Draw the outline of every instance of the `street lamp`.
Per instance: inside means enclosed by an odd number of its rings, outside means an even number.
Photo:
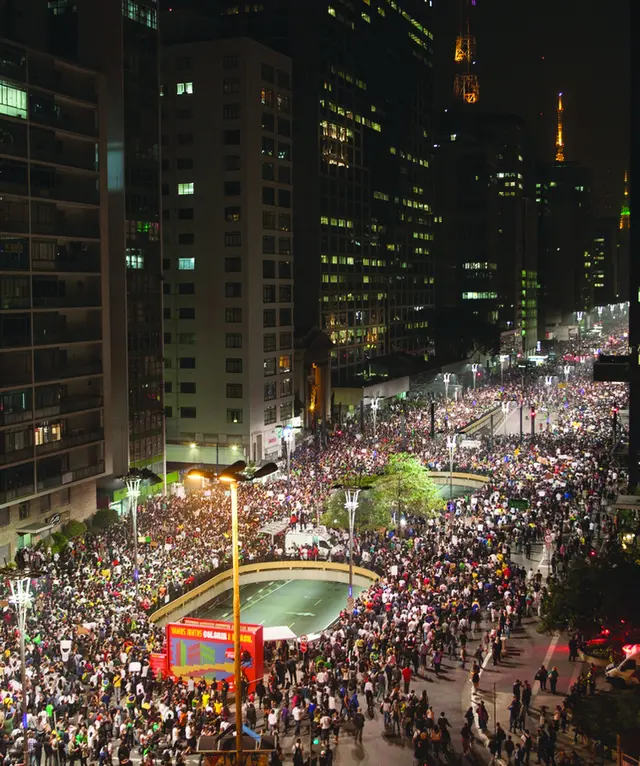
[[[568,385],[568,381],[571,368],[568,364],[563,367],[563,370],[565,378],[565,384]]]
[[[371,408],[373,420],[373,431],[374,439],[378,438],[377,437],[377,414],[380,404],[382,397],[374,396],[371,400]]]
[[[358,506],[358,500],[361,489],[358,488],[345,489],[345,501],[344,506],[348,513],[349,519],[349,585],[347,607],[347,612],[350,613],[353,611],[353,550],[354,536],[355,516]]]
[[[19,647],[21,667],[21,675],[22,697],[21,705],[23,736],[23,762],[25,766],[29,765],[27,691],[26,656],[25,647],[26,625],[27,611],[32,604],[33,596],[31,589],[32,581],[41,576],[42,572],[26,566],[18,568],[3,567],[0,571],[0,575],[7,578],[11,594],[8,600],[16,609],[18,619],[19,637]]]
[[[452,498],[452,488],[453,484],[452,480],[453,472],[453,460],[456,447],[457,434],[455,433],[451,435],[447,435],[446,440],[447,447],[449,455],[450,471],[450,498]]]
[[[242,766],[243,736],[242,709],[241,633],[241,613],[239,568],[238,493],[238,486],[240,482],[247,482],[263,478],[278,471],[278,466],[274,463],[270,462],[261,467],[250,476],[242,475],[246,468],[246,464],[243,460],[233,463],[217,476],[212,472],[200,469],[192,469],[186,474],[190,478],[203,478],[211,480],[215,479],[229,485],[231,500],[232,564],[233,598],[234,658],[235,717],[236,731],[236,764]]]
[[[545,376],[545,386],[548,392],[551,385],[552,385],[553,381],[553,376]]]
[[[505,437],[507,433],[507,422],[509,411],[509,401],[507,400],[501,402],[501,407],[504,419],[503,422],[504,432]]]
[[[503,383],[504,363],[510,358],[506,355],[501,355],[500,358],[500,366],[501,380],[501,384]]]
[[[143,484],[152,485],[159,484],[163,481],[158,475],[146,468],[142,469],[133,468],[125,475],[118,478],[125,483],[127,491],[127,495],[132,522],[132,529],[134,548],[134,569],[133,573],[135,590],[137,594],[138,588],[139,575],[138,566],[138,540],[137,517],[137,510],[138,500],[141,493],[141,487]]]
[[[288,482],[290,482],[291,466],[291,456],[295,448],[295,434],[291,426],[284,426],[282,430],[282,436],[285,447],[287,468],[287,476]]]
[[[476,376],[478,371],[479,365],[475,362],[473,365],[472,363],[473,384],[473,389],[475,392],[476,386]]]
[[[445,373],[443,374],[443,378],[445,389],[445,400],[448,401],[448,389],[451,378],[451,373]]]

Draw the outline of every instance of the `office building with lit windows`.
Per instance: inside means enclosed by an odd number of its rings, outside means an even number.
[[[163,46],[162,91],[165,393],[168,459],[172,462],[226,464],[244,456],[257,463],[282,451],[277,427],[293,424],[293,190],[291,60],[252,40],[245,38]]]
[[[475,317],[499,330],[501,353],[518,354],[535,349],[538,337],[537,294],[537,213],[533,197],[535,180],[531,146],[523,121],[515,116],[485,112],[481,108],[465,105],[448,110],[443,117],[435,164],[438,175],[436,210],[436,269],[438,308],[461,313],[471,323]]]
[[[0,42],[0,562],[12,560],[17,548],[33,544],[70,518],[83,519],[96,509],[96,480],[111,470],[111,457],[105,446],[105,424],[109,415],[108,236],[106,214],[106,163],[104,83],[92,70],[6,40]]]
[[[588,169],[572,162],[556,162],[540,169],[536,189],[536,199],[539,217],[540,306],[546,336],[548,340],[558,339],[561,327],[575,325],[577,312],[592,309],[591,280],[592,264],[591,259],[593,223],[591,215],[590,192],[590,175]]]
[[[591,307],[603,306],[622,301],[618,297],[617,285],[619,281],[618,270],[618,247],[620,240],[619,220],[611,215],[610,217],[595,218],[592,224],[591,245],[589,250],[591,258],[584,264],[588,277],[588,300]]]
[[[316,328],[332,340],[331,361],[333,381],[340,384],[365,379],[385,356],[405,352],[421,356],[427,347],[427,310],[433,306],[431,148],[433,36],[431,29],[431,4],[412,0],[369,0],[360,3],[280,0],[244,4],[229,0],[217,0],[208,5],[219,37],[251,37],[292,59],[294,217],[296,222],[295,305],[296,335],[303,336]],[[188,24],[181,21],[183,8],[196,9],[195,0],[166,3],[166,33],[188,36]]]
[[[104,104],[107,157],[104,168],[107,177],[108,205],[110,334],[110,385],[112,408],[108,425],[114,475],[125,474],[130,466],[147,467],[161,474],[164,454],[162,385],[162,258],[161,253],[159,45],[157,0],[25,0],[19,3],[0,0],[0,18],[6,36],[99,72],[105,80]],[[56,74],[52,74],[51,83],[55,90]]]

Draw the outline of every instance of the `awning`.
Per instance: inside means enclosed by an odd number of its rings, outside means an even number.
[[[265,627],[263,630],[263,641],[293,640],[297,638],[296,634],[287,626],[279,626],[275,627]]]
[[[48,531],[56,525],[43,522],[33,522],[22,527],[17,531],[17,535],[37,534]]]
[[[289,520],[280,520],[271,522],[259,529],[259,534],[266,534],[274,536],[275,535],[280,534],[288,529],[289,525]]]

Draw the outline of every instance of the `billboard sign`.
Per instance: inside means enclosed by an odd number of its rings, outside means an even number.
[[[171,623],[166,626],[168,669],[170,675],[183,679],[192,678],[196,681],[203,678],[210,682],[215,678],[219,682],[225,679],[229,682],[231,691],[234,689],[234,663],[233,624],[228,622],[187,619],[180,623]],[[251,690],[264,673],[263,656],[263,626],[257,625],[241,624],[241,663],[242,673]]]

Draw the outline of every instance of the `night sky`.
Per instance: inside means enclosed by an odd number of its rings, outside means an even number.
[[[593,172],[592,188],[595,213],[602,215],[618,215],[621,200],[623,173],[629,161],[630,43],[630,0],[478,0],[472,11],[472,25],[477,44],[477,70],[480,80],[481,104],[491,111],[516,113],[525,119],[537,144],[539,158],[554,160],[555,106],[558,91],[564,92],[565,159],[587,165]],[[459,0],[435,0],[440,3],[436,55],[441,66],[451,67]],[[442,104],[450,93],[438,92]]]

